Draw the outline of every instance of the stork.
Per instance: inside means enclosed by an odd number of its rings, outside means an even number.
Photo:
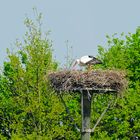
[[[93,56],[89,55],[85,55],[87,56],[82,56],[81,58],[77,59],[76,60],[72,67],[74,70],[74,68],[76,65],[83,66],[87,66],[88,70],[90,70],[92,65],[101,64],[102,64],[102,62]]]

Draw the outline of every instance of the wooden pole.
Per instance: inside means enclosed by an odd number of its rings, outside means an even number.
[[[82,120],[82,129],[81,136],[81,140],[90,140],[90,121],[91,107],[91,103],[92,99],[93,98],[89,97],[89,92],[85,90],[86,91],[82,91],[81,96],[81,106]]]

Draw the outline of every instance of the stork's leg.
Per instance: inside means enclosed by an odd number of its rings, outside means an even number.
[[[90,69],[90,65],[88,65],[87,70],[89,73]]]
[[[89,72],[92,71],[92,65],[88,65],[88,68],[87,68]]]

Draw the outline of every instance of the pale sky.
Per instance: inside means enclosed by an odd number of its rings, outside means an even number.
[[[0,0],[0,45],[0,67],[6,59],[6,48],[14,49],[15,47],[14,43],[17,38],[22,39],[26,30],[26,29],[23,23],[25,18],[26,13],[31,18],[34,16],[32,8],[35,7],[43,14],[43,28],[44,32],[51,29],[51,33],[50,37],[53,42],[54,56],[61,64],[65,64],[65,57],[67,53],[66,48],[66,41],[69,41],[68,45],[73,47],[73,58],[79,57],[83,55],[97,55],[97,46],[105,43],[106,37],[105,39],[106,34],[113,35],[111,34],[124,32],[126,33],[131,32],[135,32],[137,26],[140,26],[140,0],[21,0]]]

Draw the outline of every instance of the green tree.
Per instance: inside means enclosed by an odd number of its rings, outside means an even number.
[[[105,47],[100,46],[98,47],[99,57],[102,60],[103,64],[101,67],[104,69],[118,69],[125,70],[127,73],[127,77],[129,81],[129,85],[128,89],[124,94],[122,99],[118,99],[113,109],[109,110],[108,111],[101,122],[98,127],[98,131],[95,132],[94,138],[99,139],[103,139],[107,136],[107,139],[139,139],[140,137],[140,111],[139,107],[140,97],[139,93],[140,89],[140,37],[140,29],[138,26],[135,33],[129,33],[129,34],[125,36],[122,33],[120,37],[116,34],[115,33],[112,37],[108,36],[107,37],[108,48],[106,50]],[[99,104],[101,104],[106,101],[104,100],[99,99],[97,104],[95,107],[96,109],[97,107],[100,113],[100,107],[102,106],[98,105]]]
[[[137,86],[140,82],[140,27],[138,27],[135,33],[129,33],[128,35],[124,36],[124,34],[120,34],[122,35],[119,37],[115,34],[111,37],[107,36],[108,48],[108,49],[103,48],[105,47],[99,46],[98,48],[99,56],[103,62],[103,67],[106,68],[114,68],[127,70],[128,76],[129,80],[130,78],[131,86]]]
[[[3,139],[11,138],[12,139],[32,139],[30,140],[38,139],[42,140],[47,139],[47,140],[56,139],[79,139],[80,135],[75,128],[75,120],[79,126],[80,121],[80,117],[79,112],[75,112],[79,106],[78,98],[72,95],[63,95],[63,99],[66,103],[64,105],[60,97],[50,88],[50,84],[47,78],[48,74],[53,71],[57,70],[57,63],[53,60],[52,55],[52,42],[48,38],[48,32],[46,35],[42,34],[41,25],[41,14],[37,15],[36,23],[27,17],[25,20],[25,24],[27,28],[23,43],[17,40],[16,42],[17,50],[18,51],[14,52],[7,50],[8,56],[8,61],[4,62],[3,71],[0,77],[0,138]],[[66,113],[66,110],[65,105],[68,107],[69,109],[69,114]],[[77,108],[72,108],[76,106]],[[73,116],[73,118],[70,117]]]
[[[75,132],[73,135],[73,126],[69,125],[70,123],[67,118],[68,117],[65,112],[65,108],[59,99],[54,91],[50,89],[49,82],[47,79],[47,75],[51,72],[57,69],[57,63],[53,60],[52,55],[52,42],[48,38],[48,32],[45,36],[42,32],[41,27],[41,14],[37,15],[36,23],[27,17],[25,20],[25,24],[27,28],[23,43],[16,41],[17,50],[16,52],[12,52],[8,50],[8,61],[4,62],[3,72],[0,77],[0,122],[1,138],[24,139],[56,139],[63,138],[74,139],[77,137]],[[73,96],[68,96],[63,99],[69,100]]]

